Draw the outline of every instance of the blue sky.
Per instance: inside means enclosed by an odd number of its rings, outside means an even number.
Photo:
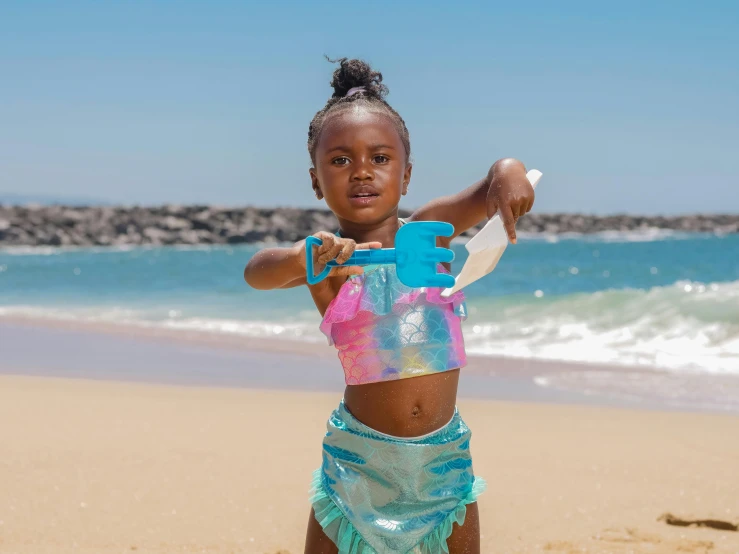
[[[404,117],[410,129],[415,165],[411,190],[404,205],[409,208],[474,183],[499,157],[514,156],[544,173],[535,208],[543,212],[634,213],[739,212],[739,37],[739,5],[735,2],[569,2],[247,2],[40,2],[20,0],[0,3],[0,192],[87,197],[128,204],[191,203],[320,206],[311,193],[305,144],[308,122],[331,94],[328,82],[333,68],[322,55],[364,57],[382,72],[390,89],[389,101]]]

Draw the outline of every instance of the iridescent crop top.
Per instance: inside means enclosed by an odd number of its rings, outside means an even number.
[[[462,367],[467,364],[460,322],[466,318],[466,307],[461,290],[447,298],[441,296],[442,288],[410,288],[399,281],[394,265],[365,266],[364,274],[353,276],[345,283],[327,309],[320,327],[322,331],[336,348],[345,373],[346,385],[353,385],[414,377]]]

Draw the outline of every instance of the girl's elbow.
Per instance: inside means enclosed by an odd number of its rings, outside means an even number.
[[[244,281],[251,287],[256,289],[263,290],[264,287],[260,286],[259,280],[254,277],[256,277],[253,270],[250,266],[250,264],[247,264],[244,270],[243,277],[244,275]]]
[[[257,290],[271,290],[275,288],[275,285],[263,272],[259,271],[254,267],[248,264],[246,265],[244,272],[244,280],[249,286]]]

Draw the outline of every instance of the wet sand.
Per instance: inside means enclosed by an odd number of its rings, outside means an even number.
[[[60,321],[5,317],[0,320],[0,340],[2,344],[0,374],[12,374],[144,382],[196,386],[250,387],[286,390],[331,392],[344,390],[343,376],[334,349],[325,344],[307,343],[274,339],[123,325],[98,322]],[[646,409],[701,411],[739,414],[739,376],[697,375],[655,371],[650,369],[523,359],[470,356],[460,381],[459,395],[463,397],[494,400],[578,404]]]

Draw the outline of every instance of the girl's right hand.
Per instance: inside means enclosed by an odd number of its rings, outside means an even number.
[[[354,240],[340,237],[334,234],[325,231],[321,231],[312,235],[323,242],[320,246],[314,249],[314,271],[319,274],[330,260],[334,260],[339,264],[343,264],[349,259],[356,249],[382,248],[381,242],[370,242],[357,244]],[[351,276],[363,273],[363,268],[360,266],[345,266],[342,265],[332,268],[327,277]],[[301,263],[305,269],[306,264],[306,244],[303,243],[301,251]]]

